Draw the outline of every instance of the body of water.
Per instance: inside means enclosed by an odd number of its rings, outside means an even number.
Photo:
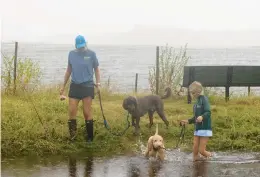
[[[100,64],[102,79],[102,83],[106,83],[110,76],[110,82],[114,90],[122,92],[128,92],[134,90],[135,80],[135,74],[139,73],[138,82],[138,90],[149,90],[149,84],[148,80],[149,74],[149,69],[155,65],[156,57],[156,46],[98,46],[89,44],[89,48],[95,51],[99,60]],[[74,48],[74,45],[48,44],[33,44],[19,43],[18,56],[20,58],[30,58],[35,61],[39,62],[41,68],[43,72],[42,84],[55,84],[63,82],[64,73],[67,65],[68,56],[68,52]],[[196,49],[188,48],[187,55],[191,57],[187,65],[260,65],[260,47],[249,47],[247,48],[218,48]],[[15,48],[15,43],[2,43],[2,53],[6,56],[13,56]],[[245,92],[248,88],[231,88],[231,92],[235,89]],[[259,88],[252,88],[252,92],[258,91],[259,94]]]

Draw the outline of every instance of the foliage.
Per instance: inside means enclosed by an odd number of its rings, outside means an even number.
[[[16,84],[16,91],[18,92],[22,92],[26,89],[33,88],[39,84],[42,74],[39,64],[31,59],[27,58],[22,59],[20,58],[17,59],[16,83],[14,83],[14,65],[15,57],[9,57],[3,56],[3,63],[1,76],[2,82],[3,88],[4,86],[4,92],[7,94],[12,94]],[[34,87],[29,87],[31,85]]]
[[[82,103],[80,102],[78,113],[78,136],[76,142],[72,144],[67,141],[68,135],[69,137],[67,124],[68,116],[67,112],[68,100],[61,102],[58,98],[57,88],[40,90],[32,94],[6,95],[2,95],[1,144],[1,151],[3,157],[26,155],[33,153],[40,155],[55,154],[79,153],[83,152],[100,154],[121,153],[128,151],[138,151],[140,144],[139,139],[145,145],[149,136],[154,134],[155,130],[155,125],[151,130],[147,127],[149,120],[146,114],[140,123],[142,137],[135,137],[132,133],[132,128],[128,129],[125,135],[118,137],[113,136],[105,129],[97,95],[92,107],[94,122],[95,139],[93,145],[88,145],[84,139],[85,126],[82,114]],[[212,116],[213,137],[209,141],[209,150],[220,151],[236,150],[243,151],[260,151],[260,129],[259,125],[260,117],[260,112],[259,108],[260,104],[259,97],[249,97],[233,98],[226,103],[224,97],[220,97],[212,94],[209,98],[211,104]],[[166,148],[174,148],[178,140],[180,131],[178,121],[192,116],[192,105],[186,103],[186,97],[177,100],[171,99],[164,100],[165,104],[165,112],[170,124],[168,130],[156,113],[154,116],[154,124],[159,123],[159,132],[164,137]],[[122,101],[124,95],[111,93],[105,90],[101,90],[103,107],[105,116],[112,131],[122,131],[126,126],[126,113],[122,108]],[[185,143],[181,148],[191,151],[192,147],[193,125],[188,125],[186,129],[185,138]],[[34,104],[40,116],[43,121],[44,127],[40,122],[34,109],[32,103]],[[33,102],[27,101],[29,95]],[[44,126],[47,130],[47,136],[45,136]]]
[[[161,50],[159,58],[159,93],[162,93],[166,87],[170,87],[173,91],[174,92],[178,92],[182,80],[184,67],[187,63],[190,57],[188,57],[186,51],[187,45],[187,43],[183,49],[182,46],[178,52],[174,48],[167,45],[165,47],[161,47]],[[156,92],[156,66],[155,66],[149,70],[149,79],[150,89],[153,94]]]

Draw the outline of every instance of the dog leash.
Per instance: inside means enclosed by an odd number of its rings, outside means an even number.
[[[184,141],[185,129],[185,125],[181,125],[180,123],[181,128],[182,126],[181,130],[178,142],[176,146],[176,148],[178,148],[180,143],[183,143]]]
[[[124,135],[129,128],[130,128],[129,113],[127,115],[126,120],[127,118],[127,123],[128,123],[126,128],[121,132],[117,133],[112,132],[109,126],[105,116],[104,113],[103,109],[101,95],[99,90],[98,93],[98,94],[100,106],[102,115],[104,122],[105,127],[111,134],[116,136],[120,136]]]

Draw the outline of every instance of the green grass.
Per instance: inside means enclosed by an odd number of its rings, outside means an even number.
[[[80,103],[78,115],[78,138],[76,142],[72,144],[67,142],[68,132],[67,123],[68,115],[67,110],[68,104],[68,100],[60,102],[57,89],[46,89],[30,95],[44,124],[47,129],[47,135],[45,138],[45,131],[32,105],[28,100],[28,94],[19,94],[19,96],[13,96],[2,94],[1,139],[1,145],[2,157],[20,156],[32,154],[43,155],[53,155],[73,153],[94,153],[100,155],[107,155],[115,152],[122,153],[131,152],[139,150],[138,143],[140,139],[145,146],[149,136],[155,133],[155,125],[150,131],[147,127],[148,123],[148,115],[141,118],[141,136],[137,137],[133,136],[133,128],[128,129],[125,135],[118,137],[112,135],[104,128],[102,115],[100,110],[97,94],[92,107],[94,122],[95,139],[92,145],[86,144],[83,135],[85,129],[84,120],[82,114],[82,103]],[[260,97],[250,97],[232,98],[227,104],[224,100],[224,97],[215,97],[210,97],[212,111],[213,131],[214,136],[210,140],[208,146],[208,150],[219,151],[228,151],[232,150],[245,151],[260,151]],[[156,113],[154,122],[159,124],[159,133],[164,137],[166,148],[174,148],[177,142],[180,131],[178,124],[178,120],[185,119],[192,116],[192,104],[187,104],[186,97],[182,98],[164,100],[166,115],[170,123],[169,129],[165,129],[165,126]],[[122,107],[122,101],[125,95],[113,94],[102,90],[102,99],[105,116],[112,130],[116,132],[121,131],[126,127],[126,113]],[[189,125],[186,129],[185,139],[185,143],[182,148],[190,150],[192,144],[193,126]]]

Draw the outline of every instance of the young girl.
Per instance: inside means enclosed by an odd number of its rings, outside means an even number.
[[[210,104],[208,99],[207,97],[203,95],[203,88],[202,84],[196,81],[195,81],[189,85],[189,95],[190,93],[192,99],[196,99],[196,102],[193,107],[194,116],[192,118],[185,120],[181,120],[181,125],[188,124],[194,124],[194,128],[195,128],[194,132],[193,149],[193,160],[195,161],[199,159],[199,153],[205,157],[207,158],[212,156],[211,152],[206,151],[206,146],[210,136],[211,137],[212,137],[211,116]]]

